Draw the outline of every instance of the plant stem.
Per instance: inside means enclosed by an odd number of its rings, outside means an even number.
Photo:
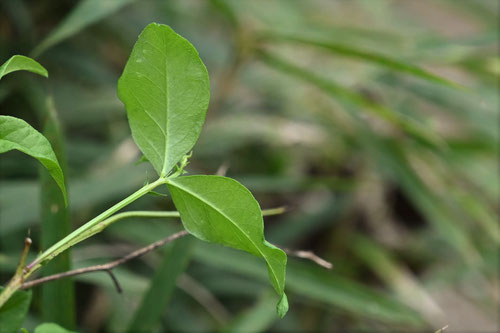
[[[125,256],[109,263],[87,267],[56,274],[31,281],[22,284],[21,289],[27,289],[51,281],[67,277],[98,271],[110,271],[117,266],[141,256],[177,239],[188,235],[187,231],[183,230],[151,244],[132,252]]]
[[[13,293],[21,287],[23,281],[28,278],[31,274],[37,270],[45,263],[51,260],[59,254],[84,239],[81,236],[113,214],[149,192],[158,186],[165,183],[166,179],[164,178],[160,178],[152,183],[144,186],[140,189],[97,216],[56,243],[42,253],[32,262],[23,269],[21,276],[15,275],[14,276],[0,295],[0,309]]]
[[[83,234],[116,212],[149,192],[158,186],[165,183],[165,178],[161,178],[156,181],[143,187],[126,198],[116,204],[68,235],[52,246],[41,254],[31,263],[27,267],[29,271],[27,277],[45,262],[50,260],[59,254],[59,253],[76,244],[74,240],[79,238]]]
[[[24,279],[23,278],[24,269],[25,265],[25,261],[31,245],[33,241],[29,237],[25,238],[24,246],[19,263],[16,270],[14,275],[6,287],[0,295],[0,307],[3,305],[22,284]]]

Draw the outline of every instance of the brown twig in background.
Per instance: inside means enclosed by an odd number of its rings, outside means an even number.
[[[117,280],[111,272],[113,268],[126,262],[141,256],[177,239],[188,235],[187,231],[183,230],[161,240],[155,242],[145,247],[139,249],[119,259],[105,264],[92,266],[73,270],[48,276],[46,277],[23,283],[20,289],[26,289],[31,288],[40,284],[59,279],[66,277],[78,275],[91,272],[102,271],[108,272],[118,290],[121,290]]]
[[[312,251],[294,250],[283,248],[283,252],[284,251],[289,255],[301,258],[310,260],[323,267],[329,270],[333,268],[333,264],[325,260],[318,256],[313,252]]]

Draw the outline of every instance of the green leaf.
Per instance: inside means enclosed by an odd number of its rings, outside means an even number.
[[[32,51],[32,56],[38,56],[49,48],[75,34],[90,25],[117,11],[134,0],[108,0],[104,1],[100,0],[81,0],[78,4],[64,20]]]
[[[35,329],[34,333],[75,333],[72,331],[66,330],[66,329],[54,323],[44,323],[39,325],[35,328]]]
[[[17,71],[24,70],[32,72],[48,78],[48,73],[46,69],[36,61],[28,57],[20,55],[14,55],[3,64],[0,68],[0,80],[4,76],[12,72]]]
[[[208,105],[210,93],[208,73],[195,48],[185,39],[177,34],[168,26],[152,23],[145,28],[138,39],[118,83],[118,96],[126,107],[133,138],[146,157],[161,176],[165,176],[185,154],[191,150],[199,137]]]
[[[267,262],[269,277],[274,288],[281,298],[277,308],[279,316],[283,317],[288,309],[288,304],[284,290],[285,283],[286,253],[264,240],[262,213],[258,203],[245,187],[233,179],[217,176],[186,176],[167,180],[167,185],[171,193],[174,203],[180,214],[184,227],[192,234],[202,240],[220,244],[245,251],[257,256],[264,258]]]
[[[175,289],[178,277],[184,272],[191,257],[192,252],[191,250],[194,238],[190,237],[184,237],[175,241],[173,245],[166,254],[161,265],[157,270],[151,282],[149,289],[145,294],[140,305],[135,313],[128,330],[130,332],[147,332],[154,331],[156,325],[160,323],[163,315],[164,314],[171,296]]]
[[[65,204],[67,204],[67,200],[63,173],[55,154],[48,140],[43,135],[28,124],[24,120],[9,116],[0,116],[0,154],[12,150],[18,150],[39,160],[49,172],[61,190],[64,197]]]
[[[0,332],[5,333],[14,333],[18,332],[22,325],[26,315],[28,311],[31,300],[31,291],[16,291],[12,296],[0,309]],[[0,294],[4,288],[0,286]]]

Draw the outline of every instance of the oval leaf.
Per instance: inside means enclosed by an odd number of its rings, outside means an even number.
[[[192,149],[200,134],[209,101],[209,80],[207,71],[196,50],[187,40],[177,34],[169,26],[152,23],[145,28],[138,39],[118,83],[118,95],[121,101],[125,104],[133,138],[146,157],[152,164],[159,175],[166,176],[179,160]]]
[[[16,291],[12,296],[0,309],[0,332],[5,333],[15,333],[20,330],[25,318],[28,311],[31,300],[31,291]],[[0,286],[0,294],[4,288]]]
[[[43,135],[28,124],[24,120],[9,116],[0,116],[0,154],[12,150],[18,150],[39,160],[45,167],[54,179],[61,190],[66,204],[67,202],[64,180],[64,176],[55,154],[49,142]]]
[[[46,69],[36,61],[28,57],[20,55],[14,55],[3,64],[0,68],[0,80],[4,76],[12,72],[17,71],[24,70],[32,72],[43,76],[48,78],[48,73]]]
[[[284,289],[285,281],[286,255],[283,251],[264,240],[264,230],[262,213],[258,203],[248,189],[233,179],[219,176],[186,176],[169,179],[167,185],[170,191],[175,205],[180,213],[181,219],[186,230],[201,240],[217,243],[239,249],[264,258],[267,263],[270,280],[275,290],[281,297],[278,307],[278,313],[282,318],[288,309],[288,305]]]

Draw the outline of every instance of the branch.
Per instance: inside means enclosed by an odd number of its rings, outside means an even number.
[[[283,252],[284,251],[289,255],[301,258],[310,260],[319,265],[329,270],[333,268],[333,264],[332,263],[325,260],[318,256],[313,252],[312,251],[294,250],[283,248]]]
[[[92,266],[73,270],[48,276],[46,277],[23,283],[20,289],[28,289],[43,283],[67,277],[98,271],[105,271],[109,274],[113,268],[141,256],[177,239],[188,235],[187,231],[183,230],[161,240],[155,242],[145,247],[139,249],[119,259],[105,264]],[[118,290],[121,290],[117,281],[111,273],[110,275]]]
[[[109,263],[82,268],[60,273],[22,283],[20,289],[27,289],[48,282],[63,278],[92,272],[103,271],[107,272],[110,276],[117,290],[121,293],[121,287],[113,273],[112,269],[133,259],[137,258],[179,238],[186,236],[188,232],[183,230],[130,253],[123,257]],[[136,211],[117,214],[107,220],[103,221],[106,226],[120,219],[133,216],[150,217],[174,217],[179,216],[177,212],[158,212]],[[284,248],[283,250],[289,255],[310,260],[323,267],[328,269],[332,269],[333,265],[329,262],[319,257],[311,251],[293,250]],[[263,210],[263,215],[267,216],[271,215],[282,214],[286,209],[282,207],[271,209]],[[31,243],[29,238],[27,238],[25,249],[22,256],[25,257],[24,252],[27,253],[27,249]],[[20,260],[24,265],[24,259]]]

